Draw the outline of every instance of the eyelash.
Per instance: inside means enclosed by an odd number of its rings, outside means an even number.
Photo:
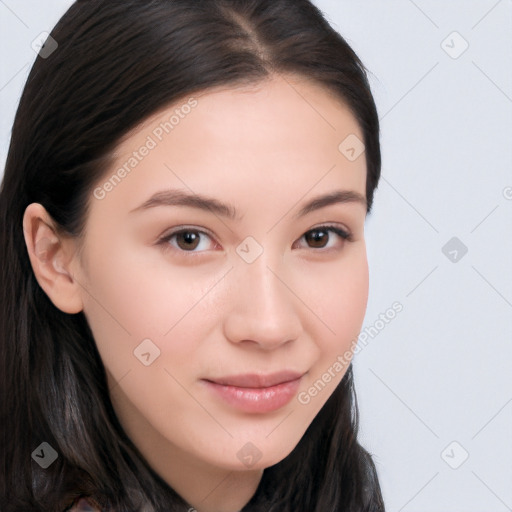
[[[178,230],[174,231],[163,236],[157,241],[157,245],[164,245],[166,250],[172,249],[182,253],[199,254],[206,251],[186,251],[170,245],[169,243],[172,238],[179,234],[190,232],[202,234],[207,236],[213,239],[212,235],[205,231],[191,227],[189,228],[183,227]],[[344,241],[353,242],[353,235],[349,232],[342,229],[337,226],[329,225],[322,225],[309,230],[304,233],[299,240],[303,238],[306,234],[317,231],[337,234]],[[320,252],[334,250],[333,248],[311,248],[316,252]]]

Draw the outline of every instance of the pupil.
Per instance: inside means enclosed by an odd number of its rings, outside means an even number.
[[[194,242],[196,242],[200,239],[199,238],[196,233],[190,232],[183,232],[179,234],[178,235],[178,242],[180,239],[185,241],[185,249],[188,249],[197,247],[197,243],[194,246]],[[193,247],[190,247],[192,243]]]
[[[322,247],[326,244],[322,244],[322,238],[325,238],[325,232],[320,230],[313,230],[315,231],[311,231],[309,237],[313,239],[313,244],[319,244],[314,246]]]

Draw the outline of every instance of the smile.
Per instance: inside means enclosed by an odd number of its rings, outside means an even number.
[[[291,401],[298,391],[303,374],[295,372],[281,372],[265,376],[252,374],[212,379],[202,379],[208,389],[225,403],[243,412],[256,413],[262,413],[271,412],[279,409]]]

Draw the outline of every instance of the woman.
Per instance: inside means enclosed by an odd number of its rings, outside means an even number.
[[[351,358],[366,307],[369,280],[363,227],[380,175],[379,123],[362,62],[308,0],[94,0],[77,2],[62,17],[32,68],[17,111],[0,197],[2,236],[1,312],[3,396],[2,405],[3,444],[2,511],[38,510],[188,511],[383,511],[384,507],[374,463],[357,440],[357,405],[353,388]]]

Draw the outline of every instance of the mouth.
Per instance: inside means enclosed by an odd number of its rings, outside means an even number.
[[[244,412],[253,413],[262,413],[271,412],[279,409],[291,401],[298,391],[304,373],[289,371],[284,371],[265,375],[253,374],[236,375],[202,380],[210,391],[219,399],[226,404]]]
[[[283,371],[270,374],[244,374],[208,379],[204,379],[214,383],[226,386],[231,386],[243,388],[266,388],[292,381],[293,381],[302,377],[303,373],[291,371]]]

